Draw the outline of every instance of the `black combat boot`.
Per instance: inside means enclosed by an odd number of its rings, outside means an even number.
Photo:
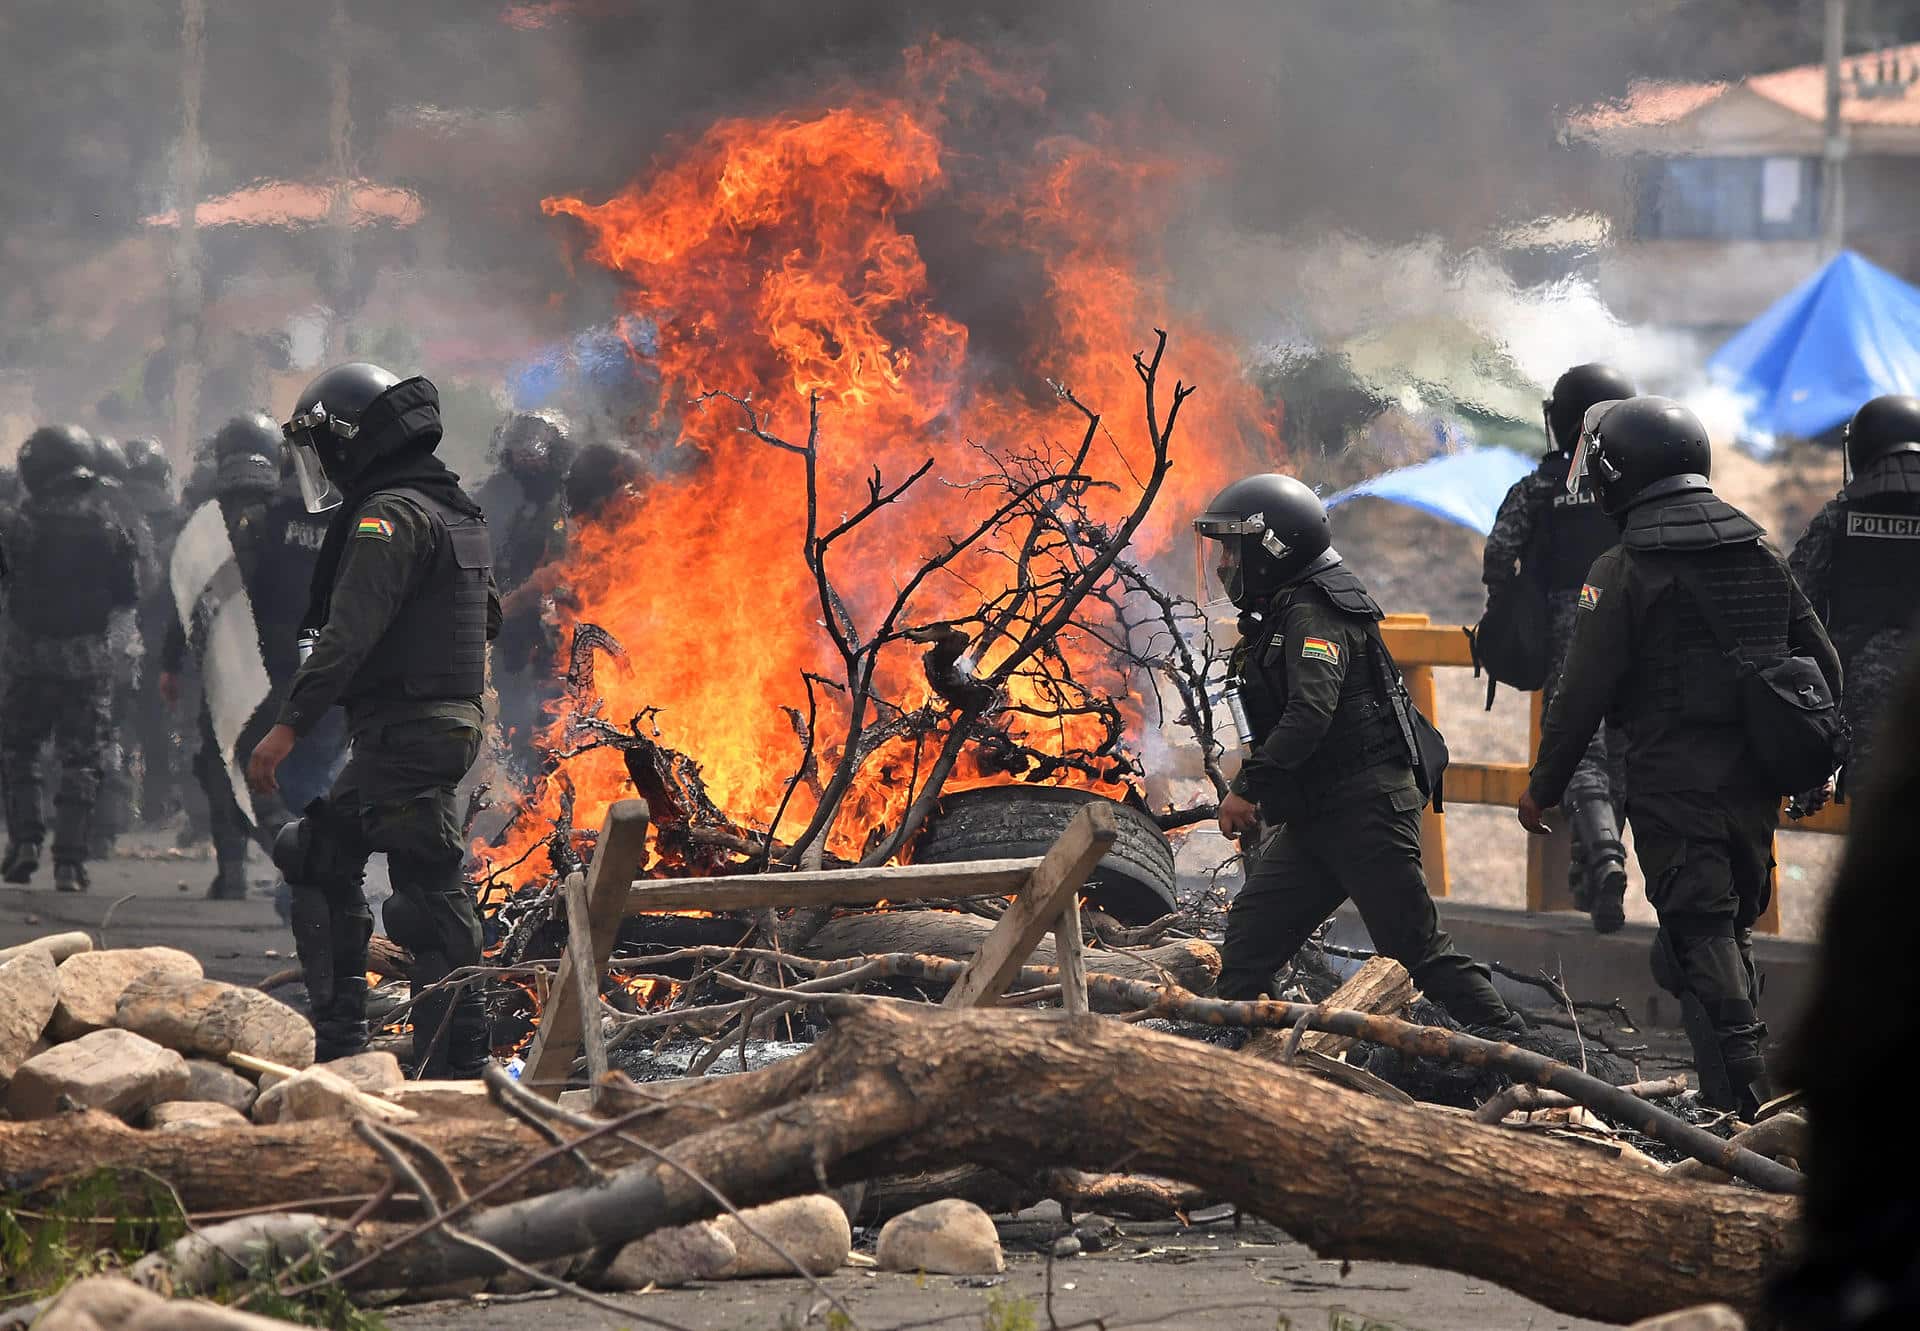
[[[32,841],[23,841],[9,844],[4,860],[0,862],[0,878],[9,883],[24,884],[30,882],[40,863],[41,851],[40,843]]]
[[[315,1062],[325,1062],[362,1053],[368,1047],[370,1032],[366,1014],[369,986],[365,974],[336,977],[333,981],[331,995],[323,1010],[316,1010],[312,1016],[316,1035]]]
[[[55,889],[63,893],[85,893],[90,887],[90,878],[83,862],[67,860],[55,862]]]
[[[1606,799],[1587,799],[1574,806],[1572,813],[1574,837],[1584,867],[1585,891],[1575,896],[1590,914],[1596,932],[1606,934],[1618,931],[1624,924],[1624,896],[1627,884],[1625,851],[1613,805]]]

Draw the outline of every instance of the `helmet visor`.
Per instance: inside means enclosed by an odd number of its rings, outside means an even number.
[[[1580,437],[1575,446],[1566,479],[1566,491],[1573,496],[1596,493],[1592,475],[1600,444],[1598,430],[1603,418],[1620,400],[1608,400],[1593,405],[1584,413]]]
[[[1236,603],[1243,587],[1242,542],[1236,535],[1213,536],[1196,530],[1194,541],[1194,599],[1200,607],[1219,606],[1224,601]]]
[[[307,511],[316,514],[329,511],[340,506],[344,498],[326,473],[317,450],[306,438],[290,438],[286,442],[287,455],[294,475],[298,482],[303,502]]]

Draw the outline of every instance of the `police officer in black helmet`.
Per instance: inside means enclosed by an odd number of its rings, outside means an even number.
[[[1488,972],[1452,947],[1428,892],[1421,861],[1420,816],[1426,797],[1418,786],[1396,669],[1375,626],[1382,611],[1332,547],[1325,509],[1312,491],[1294,478],[1269,473],[1245,478],[1220,493],[1196,522],[1202,560],[1213,554],[1219,579],[1240,613],[1242,636],[1230,659],[1232,706],[1250,750],[1219,809],[1219,827],[1228,837],[1257,839],[1242,889],[1230,908],[1218,994],[1233,1001],[1271,992],[1273,976],[1343,900],[1353,898],[1377,948],[1406,966],[1418,986],[1464,1025],[1513,1029],[1520,1023],[1495,991]]]
[[[1816,514],[1788,558],[1794,575],[1825,624],[1840,655],[1848,684],[1842,705],[1854,739],[1848,770],[1850,777],[1867,771],[1878,721],[1910,642],[1909,628],[1920,606],[1920,396],[1888,395],[1871,400],[1859,409],[1845,430],[1845,487]]]
[[[1544,716],[1541,746],[1518,815],[1531,832],[1545,831],[1542,811],[1558,803],[1602,718],[1617,722],[1627,744],[1628,817],[1650,901],[1660,918],[1652,956],[1654,979],[1679,998],[1705,1100],[1750,1113],[1770,1095],[1751,942],[1752,927],[1770,899],[1771,840],[1781,804],[1750,747],[1739,709],[1738,671],[1728,649],[1756,665],[1791,654],[1812,658],[1836,698],[1841,692],[1841,663],[1811,606],[1756,523],[1712,493],[1708,436],[1693,412],[1663,397],[1638,397],[1590,409],[1568,483],[1589,486],[1621,528],[1621,543],[1595,561],[1582,588],[1579,615],[1558,694]]]
[[[365,962],[372,921],[361,888],[368,856],[385,851],[394,892],[384,909],[387,934],[411,952],[415,1070],[426,1076],[474,1076],[487,1061],[490,1043],[484,1007],[474,987],[432,991],[451,971],[480,961],[481,928],[462,874],[463,828],[453,791],[479,754],[488,642],[499,628],[485,516],[434,452],[442,432],[437,389],[425,378],[402,379],[375,365],[356,363],[331,368],[307,387],[282,430],[309,510],[334,512],[313,577],[305,627],[312,649],[293,680],[277,723],[253,751],[247,775],[257,791],[274,789],[276,768],[336,701],[346,708],[352,753],[331,791],[279,833],[274,858],[292,889],[293,929],[310,996],[321,1060],[357,1052],[367,1043]]]

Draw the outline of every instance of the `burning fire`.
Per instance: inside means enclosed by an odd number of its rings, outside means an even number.
[[[803,552],[803,462],[746,434],[733,403],[692,404],[709,389],[749,396],[780,438],[805,441],[810,394],[819,396],[821,526],[862,502],[874,466],[893,484],[931,456],[931,475],[834,551],[836,588],[863,623],[891,602],[898,582],[992,509],[993,496],[965,486],[991,469],[988,456],[1076,446],[1085,422],[1046,387],[1061,382],[1106,419],[1090,467],[1122,481],[1145,475],[1152,459],[1132,356],[1160,325],[1173,333],[1169,370],[1201,388],[1182,416],[1175,468],[1138,543],[1149,557],[1230,474],[1272,465],[1279,447],[1272,410],[1243,378],[1239,356],[1181,309],[1159,241],[1191,168],[1161,152],[1127,150],[1110,124],[1067,135],[1052,124],[1042,91],[966,46],[939,40],[909,52],[891,88],[843,88],[817,106],[715,124],[605,203],[549,197],[543,207],[586,228],[592,257],[629,281],[631,310],[656,329],[657,427],[679,431],[683,447],[635,501],[576,534],[565,575],[574,603],[562,617],[602,625],[628,648],[624,661],[603,662],[594,682],[607,720],[619,724],[652,708],[661,743],[696,756],[717,804],[764,829],[802,752],[788,708],[806,709],[802,671],[839,676]],[[550,827],[565,785],[573,788],[575,827],[592,827],[628,784],[620,753],[606,748],[572,757],[489,861],[509,863]],[[903,811],[914,745],[903,742],[870,758],[835,829],[834,850],[857,854],[868,831]],[[913,611],[917,623],[972,610],[1009,583],[1011,563],[984,551],[927,585]],[[930,697],[917,650],[903,645],[881,657],[880,693],[911,708]],[[1076,675],[1127,701],[1131,684],[1097,643],[1063,643]],[[1065,752],[1100,732],[1091,716],[1035,723],[1019,738],[1040,751]],[[1040,125],[1020,140],[1029,154],[964,150],[994,116]],[[1088,495],[1096,521],[1130,509],[1138,489]],[[803,783],[780,826],[791,836],[813,809]],[[838,696],[822,691],[816,734],[832,737]],[[1001,778],[961,766],[953,787]],[[545,741],[560,750],[570,717],[560,714]]]

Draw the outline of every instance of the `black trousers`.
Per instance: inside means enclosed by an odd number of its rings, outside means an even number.
[[[46,836],[43,789],[48,740],[59,780],[54,796],[55,820],[52,851],[55,862],[84,863],[89,857],[89,843],[111,729],[112,678],[108,674],[64,676],[16,675],[6,680],[0,699],[0,778],[4,783],[7,829],[10,843],[40,843]]]
[[[418,994],[457,969],[480,963],[482,938],[477,912],[461,873],[465,850],[454,790],[478,756],[482,737],[477,727],[460,718],[430,717],[355,728],[350,756],[317,815],[310,812],[312,844],[302,871],[287,874],[292,891],[322,893],[336,922],[365,913],[364,870],[372,853],[385,853],[394,894],[383,909],[388,934],[413,955],[408,980]],[[476,985],[452,993],[435,993],[419,1000],[413,1010],[415,1056],[430,1073],[469,1069],[488,1053],[489,1037],[484,1006]],[[359,959],[332,956],[334,972],[344,979],[364,969],[364,945]],[[334,930],[334,947],[351,930]]]
[[[1419,831],[1422,797],[1411,784],[1402,789],[1341,800],[1272,831],[1249,859],[1245,883],[1229,909],[1219,995],[1228,1000],[1252,999],[1272,989],[1274,974],[1288,963],[1314,930],[1348,898],[1354,901],[1378,951],[1404,964],[1418,987],[1464,1025],[1498,1025],[1510,1012],[1493,987],[1489,971],[1455,949],[1441,926],[1423,872]]]
[[[1653,976],[1669,993],[1698,1002],[1736,1092],[1764,1070],[1760,1046],[1767,1032],[1757,1015],[1757,980],[1752,961],[1751,930],[1771,896],[1772,838],[1778,820],[1779,800],[1765,793],[1668,792],[1631,796],[1628,813],[1648,897],[1660,920],[1653,955]],[[1694,1040],[1704,1090],[1709,1077],[1699,1037]]]

